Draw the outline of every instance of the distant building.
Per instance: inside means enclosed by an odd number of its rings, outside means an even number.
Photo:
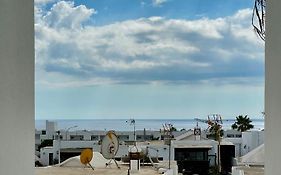
[[[54,139],[55,134],[56,136],[56,131],[58,131],[57,122],[54,121],[50,121],[46,120],[46,139]]]

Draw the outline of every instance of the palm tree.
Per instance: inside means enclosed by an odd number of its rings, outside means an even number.
[[[231,126],[232,128],[233,129],[243,132],[248,130],[254,128],[254,125],[251,124],[252,120],[250,120],[250,119],[247,115],[243,116],[244,115],[240,115],[236,117],[236,119],[235,123]]]
[[[218,160],[217,173],[219,173],[219,175],[221,171],[221,167],[220,160],[221,162],[220,152],[221,138],[223,134],[223,130],[221,129],[222,127],[220,124],[215,122],[215,124],[214,122],[210,128],[209,129],[209,133],[210,131],[209,137],[213,138],[214,140],[218,141]],[[215,172],[214,174],[216,174]]]
[[[221,129],[221,125],[220,125],[216,123],[212,125],[209,129],[209,133],[208,137],[211,138],[212,138],[217,141],[221,140],[220,139],[223,135],[223,130]]]

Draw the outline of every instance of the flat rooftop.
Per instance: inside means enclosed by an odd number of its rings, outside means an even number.
[[[86,175],[84,174],[91,175],[110,175],[119,174],[126,175],[129,167],[125,165],[120,165],[121,168],[119,170],[117,167],[111,166],[113,167],[103,168],[95,168],[95,170],[93,170],[90,168],[70,167],[36,167],[35,170],[35,175]],[[140,169],[141,170],[137,173],[135,174],[140,175],[158,175],[160,174],[156,171],[155,171],[153,167],[149,166],[141,166]]]

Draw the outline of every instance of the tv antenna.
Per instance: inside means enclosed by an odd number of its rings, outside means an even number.
[[[255,0],[255,1],[252,14],[252,26],[253,26],[255,31],[261,39],[265,41],[266,30],[265,28],[266,24],[265,26],[266,10],[265,12],[266,6],[266,0]]]
[[[86,149],[85,149],[81,152],[80,157],[80,162],[86,166],[89,165],[94,171],[94,169],[90,163],[93,157],[93,150],[88,148]]]
[[[102,154],[104,158],[108,159],[109,161],[110,162],[106,163],[106,167],[112,164],[110,163],[113,161],[114,161],[117,167],[120,168],[115,159],[114,158],[117,153],[117,152],[119,148],[119,142],[118,138],[113,130],[110,131],[109,130],[103,139],[101,145],[101,154]]]

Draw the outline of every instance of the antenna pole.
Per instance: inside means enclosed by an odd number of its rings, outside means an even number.
[[[173,125],[171,124],[165,124],[164,126],[163,124],[164,133],[166,137],[167,140],[168,138],[169,151],[168,149],[169,153],[169,170],[171,167],[171,146],[172,132]]]
[[[61,150],[60,152],[61,146],[61,141],[59,137],[59,148],[58,152],[59,150],[58,158],[58,162],[60,165],[61,161],[61,153],[60,155]],[[59,136],[60,138],[60,135]]]
[[[221,171],[221,157],[220,150],[221,142],[220,133],[220,129],[217,130],[218,142],[218,164],[219,174]]]
[[[94,170],[93,166],[89,163],[88,164],[92,169],[93,170]]]
[[[136,142],[136,136],[135,123],[134,124],[134,141]],[[135,144],[136,144],[137,143],[135,143]]]
[[[171,136],[169,136],[169,170],[171,166]]]

